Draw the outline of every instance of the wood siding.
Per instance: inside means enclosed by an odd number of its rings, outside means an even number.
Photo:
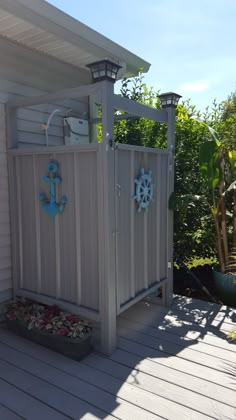
[[[64,144],[63,118],[67,115],[69,110],[73,108],[73,115],[78,116],[78,118],[85,118],[88,114],[88,102],[87,98],[81,98],[81,100],[68,100],[52,104],[39,105],[26,108],[19,108],[16,113],[16,126],[18,146],[21,147],[26,147],[29,145],[34,145],[38,146],[46,144],[46,136],[43,127],[47,122],[50,115],[55,109],[59,109],[61,111],[53,116],[48,132],[49,145],[60,145]],[[41,95],[46,92],[29,86],[25,86],[15,82],[0,78],[0,102],[5,103],[11,99],[26,95],[31,96]]]
[[[105,252],[104,237],[107,229],[112,232],[112,238],[115,242],[115,264],[114,275],[116,279],[116,313],[119,313],[146,294],[158,287],[161,281],[167,278],[166,242],[167,168],[168,154],[164,151],[143,148],[143,152],[134,146],[119,145],[111,159],[111,164],[105,176],[103,163],[107,152],[102,143],[69,147],[55,147],[35,149],[13,150],[10,155],[14,188],[12,200],[16,230],[14,240],[15,246],[16,290],[33,293],[35,297],[45,296],[79,306],[98,313],[104,294],[104,264]],[[53,157],[59,164],[59,172],[63,182],[58,186],[57,199],[66,194],[68,201],[64,212],[53,219],[41,208],[38,197],[40,192],[48,193],[49,186],[42,180],[47,172],[47,164]],[[138,212],[134,199],[134,181],[140,173],[141,168],[152,172],[154,187],[154,199],[148,211]],[[104,200],[113,205],[115,223],[108,227],[108,220],[104,216]],[[104,178],[111,178],[115,171],[115,186],[109,190],[104,187]]]
[[[12,163],[16,180],[15,184],[16,194],[14,198],[14,211],[18,227],[17,244],[19,251],[16,262],[18,269],[17,288],[25,290],[70,302],[97,311],[99,298],[98,257],[98,199],[96,183],[97,177],[97,163],[98,145],[89,145],[73,151],[63,148],[61,152],[35,152],[31,154],[20,152],[12,156]],[[48,185],[42,180],[47,172],[47,166],[52,156],[59,164],[59,172],[62,177],[62,182],[58,187],[57,195],[58,199],[63,195],[67,196],[68,201],[64,213],[52,219],[41,207],[38,196],[41,191],[48,195]]]
[[[12,274],[11,251],[11,247],[9,203],[8,178],[7,156],[6,145],[6,128],[5,113],[5,109],[4,105],[0,105],[0,293],[12,288]]]
[[[117,242],[116,268],[117,274],[117,305],[119,313],[122,306],[143,292],[144,292],[167,277],[166,245],[166,209],[167,201],[166,197],[167,191],[167,164],[168,156],[166,152],[145,148],[141,151],[134,146],[123,145],[119,145],[116,153],[117,211],[117,230],[116,228]],[[154,199],[150,204],[148,211],[144,211],[138,212],[136,204],[133,198],[135,190],[134,180],[139,176],[142,168],[147,172],[152,171],[152,181],[154,185]]]

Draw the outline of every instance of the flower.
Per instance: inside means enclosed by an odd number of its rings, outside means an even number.
[[[57,335],[62,336],[67,336],[69,334],[70,330],[66,327],[63,327],[57,330]]]
[[[91,332],[91,328],[87,321],[80,319],[78,315],[64,312],[58,306],[54,305],[52,306],[40,304],[24,298],[17,298],[11,302],[7,306],[6,318],[10,321],[19,321],[25,325],[30,330],[35,329],[46,332],[46,333],[55,335],[69,337],[74,339],[83,337]]]

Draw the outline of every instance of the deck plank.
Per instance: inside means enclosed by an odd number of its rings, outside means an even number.
[[[41,403],[38,399],[33,398],[27,394],[16,387],[1,379],[0,380],[0,403],[2,402],[5,406],[25,419],[29,419],[40,420],[44,419],[47,420],[65,420],[69,418],[56,411],[52,409],[46,405]],[[2,376],[1,372],[0,376]]]
[[[229,366],[228,364],[225,364],[225,373],[198,364],[181,358],[171,357],[166,357],[160,353],[157,357],[157,350],[149,348],[144,345],[138,344],[124,338],[120,338],[118,342],[118,349],[124,350],[124,351],[136,356],[138,360],[143,359],[151,360],[152,362],[175,369],[181,372],[187,372],[191,375],[207,380],[216,384],[220,383],[225,387],[231,389],[236,390],[236,381],[233,383],[231,378],[227,376],[226,371]],[[117,351],[111,356],[114,361],[117,354]]]
[[[17,338],[17,342],[14,344],[18,346],[18,357],[16,361],[16,352],[9,347],[4,349],[2,344],[0,344],[0,359],[4,358],[12,363],[19,366],[36,377],[44,380],[49,383],[67,391],[74,396],[78,395],[89,403],[102,407],[107,413],[111,412],[120,419],[127,418],[128,413],[136,418],[141,419],[145,418],[149,419],[158,418],[151,413],[151,406],[155,412],[157,406],[161,409],[161,400],[155,401],[142,395],[133,387],[127,386],[119,394],[119,388],[123,385],[121,381],[115,381],[115,379],[107,375],[105,377],[101,374],[94,377],[94,372],[93,370],[74,361],[66,358],[49,350],[40,347],[32,343],[29,343],[25,340]],[[145,406],[145,411],[139,406],[139,399],[141,405]],[[27,351],[27,353],[19,353],[19,349]],[[102,388],[107,390],[107,392],[103,392]],[[13,335],[12,345],[15,337]],[[119,398],[121,394],[123,399]],[[166,404],[164,408],[166,411]]]
[[[127,338],[129,340],[135,343],[143,344],[148,348],[154,349],[156,352],[156,357],[165,357],[174,356],[185,360],[223,372],[225,372],[225,368],[227,360],[222,359],[217,357],[217,351],[215,355],[211,355],[201,352],[195,350],[190,347],[186,346],[182,346],[178,344],[154,337],[143,332],[139,332],[123,327],[118,327],[118,333],[119,337]],[[233,359],[229,362],[236,363]]]
[[[235,310],[217,305],[177,296],[170,308],[159,307],[155,298],[148,298],[125,311],[118,319],[118,348],[109,358],[94,352],[82,361],[77,362],[19,337],[0,326],[0,418],[15,420],[21,418],[41,420],[73,418],[80,418],[84,420],[104,419],[139,420],[169,419],[173,420],[236,419],[235,397],[236,385],[236,345],[225,341],[226,333],[236,327]]]
[[[209,396],[206,390],[211,389],[206,381],[199,384],[198,387],[190,385],[191,377],[186,375],[184,384],[180,379],[180,384],[175,382],[176,380],[176,372],[172,371],[172,379],[165,371],[162,377],[158,370],[155,375],[150,372],[144,372],[139,365],[135,368],[128,367],[125,365],[104,358],[94,353],[83,362],[97,370],[105,371],[115,377],[119,377],[127,382],[147,391],[163,397],[170,401],[174,401],[181,405],[192,409],[196,411],[199,418],[199,413],[209,416],[214,412],[227,414],[228,418],[234,418],[234,406],[232,406],[234,400],[235,392],[226,390],[222,387],[214,387],[218,394]],[[224,402],[219,402],[216,397],[221,397],[222,390]],[[204,391],[204,395],[201,386],[205,386]],[[224,397],[228,392],[228,398]]]
[[[187,337],[182,334],[178,335],[172,334],[165,330],[144,325],[137,322],[128,320],[129,319],[120,318],[118,321],[118,326],[121,330],[127,329],[126,334],[124,330],[124,336],[129,336],[130,329],[132,331],[143,333],[152,337],[154,337],[159,340],[160,345],[164,342],[168,342],[173,344],[175,346],[179,346],[179,350],[186,348],[191,346],[191,350],[198,351],[205,354],[216,357],[219,359],[228,360],[228,361],[236,363],[236,352],[228,349],[223,348],[225,341],[222,344],[222,338],[218,343],[218,347],[208,344],[210,343],[200,341],[196,339],[191,339]]]
[[[23,417],[18,415],[11,410],[5,406],[1,404],[0,405],[0,419],[7,420],[22,420],[23,418]]]
[[[219,312],[219,305],[216,305],[215,310],[205,314],[200,311],[196,311],[196,314],[190,313],[183,311],[183,312],[175,310],[173,306],[166,308],[153,303],[145,301],[141,301],[134,306],[129,308],[126,312],[123,313],[119,316],[132,320],[142,322],[147,325],[155,326],[161,323],[166,328],[178,334],[178,330],[182,325],[191,326],[197,330],[201,327],[206,331],[209,331],[220,337],[224,336],[234,328],[236,322],[225,322],[225,318]]]
[[[141,391],[136,387],[129,383],[120,381],[109,375],[105,375],[98,371],[94,375],[94,370],[80,362],[78,370],[78,362],[70,361],[61,356],[49,351],[39,350],[32,343],[31,355],[31,359],[24,354],[18,354],[18,358],[16,362],[16,356],[10,348],[4,351],[3,345],[0,345],[0,359],[3,357],[15,364],[18,364],[32,374],[64,389],[75,394],[82,394],[83,398],[88,398],[92,401],[91,393],[94,392],[96,396],[96,403],[100,402],[103,407],[119,418],[127,418],[128,412],[131,418],[144,419],[153,418],[153,414],[156,415],[165,416],[168,409],[169,419],[176,419],[177,415],[184,419],[202,419],[207,418],[201,412],[196,413],[191,408],[172,401],[167,397],[168,393],[166,392],[164,398],[159,395],[152,392]],[[101,388],[116,396],[117,403],[120,403],[121,407],[114,408],[114,397],[109,399],[112,401],[110,407],[106,406],[109,396],[101,392]],[[34,357],[38,357],[36,366]],[[80,379],[84,381],[82,387]],[[46,363],[40,363],[42,359]],[[88,384],[96,385],[97,388]],[[29,354],[29,349],[25,349]]]
[[[77,398],[55,386],[53,386],[49,383],[35,376],[30,374],[22,369],[0,359],[0,368],[1,376],[4,380],[12,385],[16,386],[32,397],[36,398],[53,409],[66,416],[73,419],[80,419],[88,412],[99,418],[104,418],[108,414],[104,411],[98,409],[91,404],[86,404],[82,399]]]
[[[234,407],[235,391],[224,387],[220,384],[216,384],[200,378],[191,375],[186,372],[181,372],[169,367],[158,364],[148,360],[141,360],[134,355],[120,350],[117,350],[109,359],[94,353],[86,358],[83,363],[96,369],[109,374],[122,380],[142,387],[146,376],[150,376],[157,379],[162,383],[165,381],[165,391],[168,392],[169,384],[172,384],[181,388],[186,389],[201,395],[206,396],[212,399]]]
[[[195,319],[199,317],[204,317],[212,315],[222,319],[226,323],[235,324],[236,318],[236,309],[231,307],[198,299],[179,295],[175,295],[170,309],[176,312],[180,312],[181,316],[185,313],[189,316],[191,315]],[[162,305],[162,308],[158,298],[148,296],[143,301],[154,304],[160,308],[165,309]]]

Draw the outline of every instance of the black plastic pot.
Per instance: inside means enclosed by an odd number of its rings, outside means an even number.
[[[236,307],[236,274],[225,274],[216,270],[217,269],[213,269],[213,275],[216,289],[219,296],[219,297],[225,305],[230,306]]]
[[[26,326],[22,322],[15,320],[17,321],[6,320],[7,326],[10,330],[24,338],[51,349],[64,355],[75,360],[80,360],[86,356],[91,350],[91,339],[92,333],[89,333],[80,339],[74,339],[67,337],[55,335],[48,333],[35,329],[28,330]]]

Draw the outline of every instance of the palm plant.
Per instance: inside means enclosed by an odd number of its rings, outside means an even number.
[[[236,203],[236,153],[229,142],[225,142],[220,140],[215,130],[210,127],[211,139],[202,144],[200,148],[200,154],[199,158],[200,164],[200,171],[204,188],[207,192],[206,201],[214,221],[216,237],[216,248],[219,264],[219,270],[224,273],[234,272],[236,267]]]

